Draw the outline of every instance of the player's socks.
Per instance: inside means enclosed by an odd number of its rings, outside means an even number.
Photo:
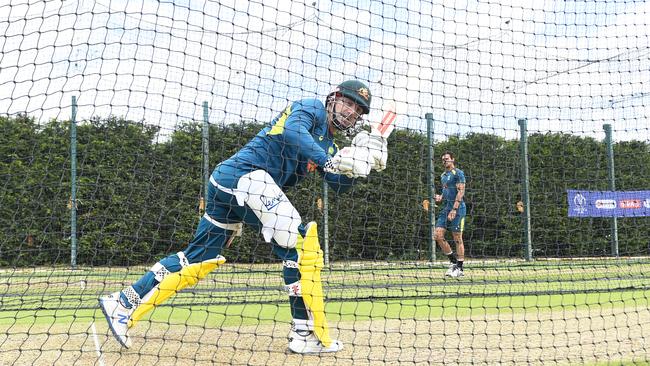
[[[463,262],[465,261],[461,260],[458,260],[456,264],[456,265],[462,272],[463,268]]]
[[[452,264],[456,264],[457,263],[457,259],[455,253],[453,252],[446,254]]]

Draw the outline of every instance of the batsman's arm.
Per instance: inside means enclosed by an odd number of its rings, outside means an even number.
[[[283,136],[287,145],[298,146],[300,155],[308,161],[310,160],[319,166],[324,166],[329,158],[327,154],[317,143],[313,138],[309,131],[312,127],[314,118],[310,113],[304,110],[296,110],[290,114],[286,121]]]

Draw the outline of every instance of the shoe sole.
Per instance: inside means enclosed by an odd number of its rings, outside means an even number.
[[[287,349],[288,352],[294,354],[316,354],[329,353],[333,353],[341,351],[341,350],[345,347],[341,346],[342,347],[336,350],[330,350],[324,349],[320,351],[313,351],[303,352],[299,352],[292,350],[289,346]]]
[[[114,337],[123,347],[128,349],[129,347],[122,341],[112,325],[111,317],[108,314],[105,308],[101,299],[98,300],[100,308],[107,321],[109,328],[111,331]]]
[[[287,348],[288,353],[293,354],[304,354],[311,355],[327,353],[334,353],[339,351],[342,349],[336,350],[325,350],[321,351],[303,352],[298,352],[294,351],[289,348]]]

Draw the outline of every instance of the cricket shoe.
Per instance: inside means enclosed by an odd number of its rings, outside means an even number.
[[[445,276],[450,277],[452,276],[452,272],[453,273],[455,268],[457,268],[457,265],[455,263],[451,263],[450,265],[449,263],[449,267],[445,274]]]
[[[454,278],[459,278],[464,276],[464,274],[463,270],[456,265],[452,265],[454,266],[448,270],[446,274],[446,276]]]
[[[116,292],[99,298],[99,305],[108,323],[110,329],[117,340],[123,347],[128,348],[130,347],[132,343],[128,333],[128,322],[132,313],[133,313],[134,309],[129,309],[123,306],[119,299],[120,299],[120,292]]]
[[[320,353],[337,352],[343,349],[343,343],[337,340],[332,340],[332,344],[328,347],[324,346],[312,331],[306,330],[296,330],[292,329],[289,334],[289,350],[292,352],[302,354],[311,354]]]

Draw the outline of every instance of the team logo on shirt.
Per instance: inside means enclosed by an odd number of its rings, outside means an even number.
[[[366,100],[369,100],[369,92],[367,88],[363,87],[359,89],[358,88],[357,93]]]

